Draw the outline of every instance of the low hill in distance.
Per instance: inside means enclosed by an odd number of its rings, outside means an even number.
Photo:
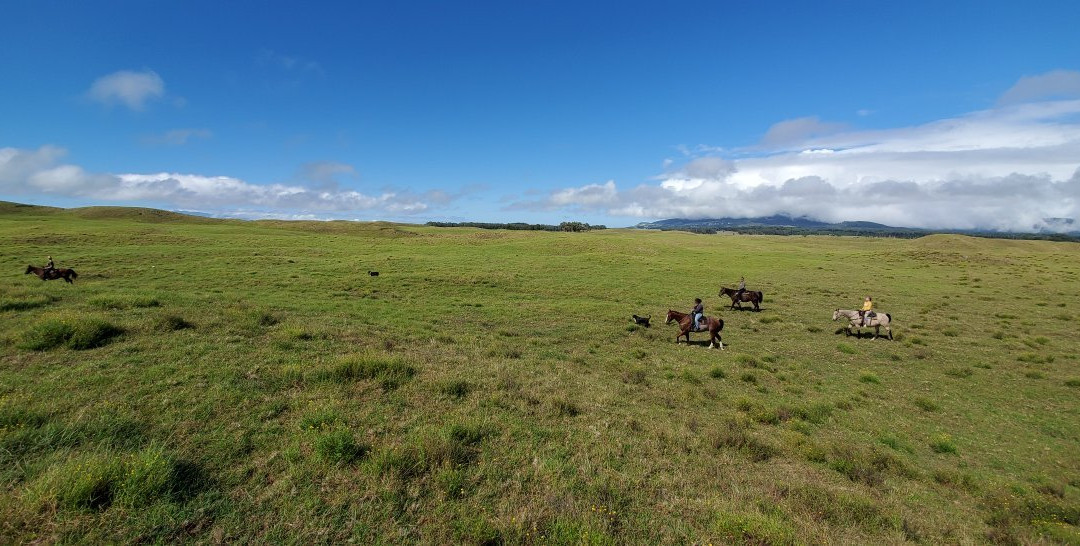
[[[144,207],[99,206],[64,208],[0,201],[0,215],[50,216],[54,215],[71,216],[84,219],[107,220],[131,220],[154,223],[169,222],[211,223],[225,221],[220,219],[191,214]]]
[[[982,237],[1076,241],[1080,240],[1080,230],[1074,230],[1063,233],[1045,231],[1026,233],[991,231],[987,230],[932,230],[916,228],[896,227],[868,221],[847,221],[836,223],[823,222],[807,217],[794,217],[783,215],[773,215],[768,217],[687,219],[679,218],[637,223],[633,228],[686,231],[700,233],[715,233],[719,231],[730,231],[747,234],[794,235],[848,235],[915,238],[934,233],[955,233]],[[1076,224],[1071,219],[1047,219],[1048,224],[1063,227],[1072,227]]]

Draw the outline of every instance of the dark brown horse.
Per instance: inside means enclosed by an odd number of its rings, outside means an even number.
[[[33,273],[43,281],[59,279],[63,279],[70,284],[78,277],[77,273],[72,269],[64,268],[59,268],[50,270],[40,267],[28,265],[24,274],[29,274]]]
[[[690,332],[695,331],[702,331],[693,328],[693,318],[688,314],[672,310],[669,310],[667,315],[666,324],[676,321],[680,327],[680,331],[676,338],[676,343],[678,343],[681,337],[685,335],[688,345],[690,342]],[[723,346],[720,334],[724,324],[723,320],[715,317],[705,317],[705,324],[710,336],[710,341],[709,348],[713,348],[715,343],[723,350]]]
[[[760,291],[745,291],[740,295],[737,290],[725,287],[722,287],[718,295],[721,297],[727,296],[731,298],[732,302],[731,308],[735,309],[737,305],[741,310],[741,302],[752,302],[755,311],[760,311],[759,302],[763,302],[763,293]]]

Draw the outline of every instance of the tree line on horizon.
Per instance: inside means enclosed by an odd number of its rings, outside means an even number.
[[[605,225],[593,225],[588,223],[572,221],[573,222],[563,222],[557,225],[543,224],[532,224],[519,222],[507,223],[472,222],[441,222],[431,221],[424,225],[435,227],[469,227],[485,229],[500,229],[534,231],[548,231],[581,232],[593,230],[600,230],[607,229]]]

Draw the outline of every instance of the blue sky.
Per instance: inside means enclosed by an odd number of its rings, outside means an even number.
[[[60,2],[17,0],[4,6],[0,26],[0,196],[4,200],[61,206],[136,205],[248,218],[518,221],[552,223],[571,219],[617,226],[668,217],[756,216],[776,213],[934,228],[1057,229],[1045,218],[1080,218],[1080,3],[1073,2],[548,2],[355,2],[302,4],[290,2]]]

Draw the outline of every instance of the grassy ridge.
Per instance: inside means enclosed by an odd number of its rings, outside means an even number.
[[[1080,248],[1075,244],[936,236],[912,240],[812,237],[702,236],[670,232],[527,233],[382,224],[146,220],[146,215],[5,210],[0,216],[0,318],[0,536],[5,541],[259,540],[430,542],[925,542],[1080,540],[1080,368],[1075,330]],[[629,314],[651,314],[658,324],[668,308],[686,310],[697,296],[725,320],[725,352],[674,344],[675,327],[632,325]],[[830,320],[833,308],[857,306],[866,293],[894,317],[896,342],[846,338]],[[715,295],[742,276],[766,295],[762,313],[732,312]],[[80,273],[73,287],[21,275],[27,262],[41,262],[47,253]]]

